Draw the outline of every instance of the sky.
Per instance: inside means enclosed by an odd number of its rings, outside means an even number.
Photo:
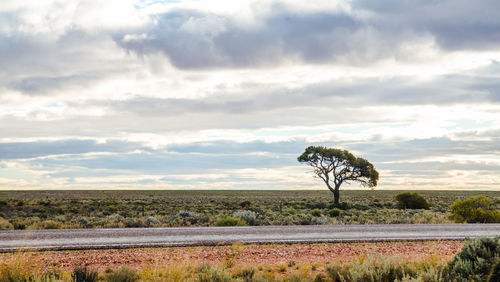
[[[311,168],[297,161],[297,157],[310,145],[345,149],[372,162],[381,175],[377,189],[445,189],[500,190],[500,5],[500,1],[438,0],[263,1],[243,0],[162,1],[152,0],[72,0],[44,1],[2,0],[0,4],[0,190],[53,189],[326,189],[320,179],[313,177]],[[343,189],[360,189],[355,184]]]

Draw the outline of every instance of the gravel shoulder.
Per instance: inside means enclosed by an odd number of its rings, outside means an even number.
[[[95,250],[68,251],[25,252],[9,253],[0,254],[0,262],[8,263],[13,260],[24,261],[35,269],[59,269],[65,271],[72,271],[75,267],[86,265],[92,269],[103,271],[108,268],[115,269],[121,266],[125,266],[137,269],[159,269],[168,267],[195,266],[202,263],[221,264],[230,262],[236,267],[248,265],[263,266],[285,265],[292,261],[298,264],[325,264],[331,262],[348,262],[365,256],[380,255],[399,258],[409,261],[420,261],[428,259],[450,259],[463,247],[463,241],[427,241],[423,242],[387,242],[365,243],[331,243],[309,244],[273,245],[247,245],[235,244],[228,246],[178,247]]]

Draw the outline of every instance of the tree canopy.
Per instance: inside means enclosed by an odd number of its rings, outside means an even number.
[[[313,167],[315,175],[322,179],[333,194],[335,203],[339,203],[339,192],[340,186],[344,183],[357,182],[368,187],[376,187],[379,175],[372,164],[365,159],[356,157],[348,151],[334,148],[329,148],[321,146],[311,146],[306,148],[304,153],[298,157],[298,161],[302,163],[306,163]]]

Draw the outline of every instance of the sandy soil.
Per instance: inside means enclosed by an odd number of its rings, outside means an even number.
[[[298,264],[306,264],[336,262],[340,261],[347,262],[368,255],[382,255],[390,257],[396,257],[410,261],[421,261],[431,257],[437,257],[449,259],[455,255],[463,246],[463,241],[431,241],[429,242],[401,242],[379,243],[362,243],[308,244],[280,245],[239,245],[215,247],[181,247],[111,250],[62,251],[54,252],[32,252],[9,254],[0,254],[0,263],[8,263],[13,260],[21,260],[35,268],[42,269],[60,269],[66,271],[72,271],[75,267],[86,265],[92,269],[103,271],[108,268],[114,269],[122,266],[126,266],[137,269],[143,269],[148,268],[155,269],[173,266],[190,265],[194,266],[206,262],[213,264],[226,263],[230,261],[233,266],[243,265],[268,266],[287,264],[292,261]]]

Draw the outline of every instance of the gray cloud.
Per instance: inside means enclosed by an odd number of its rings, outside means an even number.
[[[143,30],[132,33],[123,32],[115,35],[114,39],[121,47],[141,55],[153,53],[162,53],[171,60],[172,64],[182,69],[230,67],[257,67],[288,63],[292,60],[321,64],[329,62],[336,62],[353,64],[374,62],[382,58],[410,59],[415,56],[401,48],[403,44],[413,42],[428,37],[433,38],[442,49],[451,50],[461,50],[498,48],[500,43],[500,21],[496,11],[500,9],[500,4],[493,0],[479,5],[475,2],[463,0],[458,1],[371,1],[353,1],[352,14],[341,12],[298,12],[287,8],[285,4],[274,5],[272,11],[261,19],[258,25],[254,26],[241,24],[231,17],[185,10],[178,10],[158,15],[154,24]]]
[[[76,155],[95,152],[124,152],[136,149],[142,149],[139,144],[130,142],[114,141],[108,141],[104,143],[99,143],[94,140],[62,140],[58,141],[45,141],[23,142],[8,142],[0,143],[0,160],[13,159],[20,159],[33,158],[53,155],[70,154],[76,154]]]

